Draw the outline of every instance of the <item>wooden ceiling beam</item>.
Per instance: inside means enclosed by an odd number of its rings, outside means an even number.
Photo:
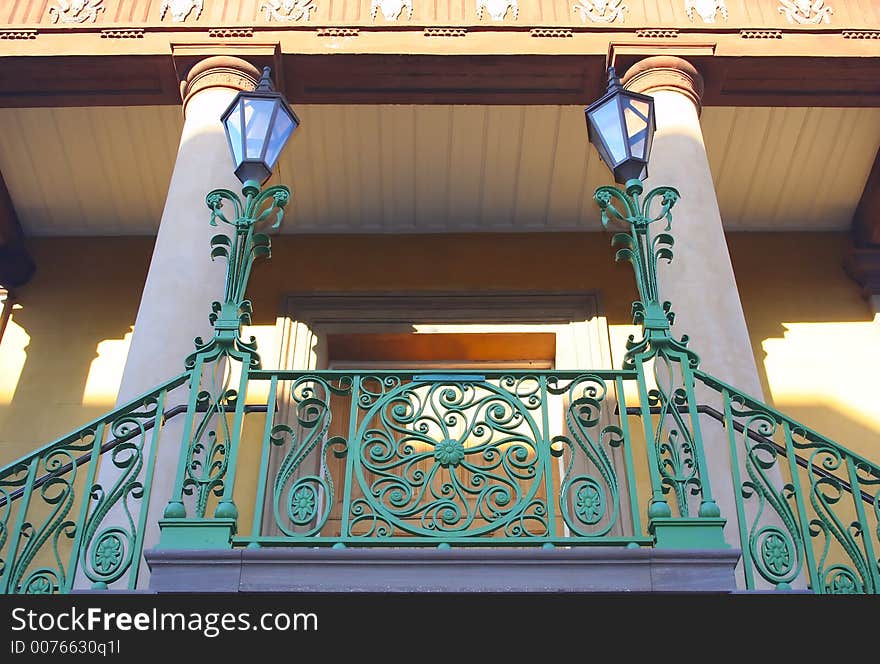
[[[247,57],[251,51],[254,64],[272,64],[291,103],[378,104],[585,104],[600,95],[605,83],[605,54],[528,54],[486,55],[341,53],[333,54],[282,54],[264,46],[244,53],[216,47],[219,52]],[[185,45],[169,55],[16,56],[0,58],[0,107],[175,105],[180,103],[179,78],[188,65],[212,51],[204,46]],[[703,106],[880,107],[880,57],[761,57],[697,55],[688,58],[700,69],[706,83]],[[644,55],[630,54],[616,58],[621,72]]]

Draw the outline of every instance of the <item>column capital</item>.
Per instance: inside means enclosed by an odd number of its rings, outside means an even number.
[[[185,115],[188,101],[201,90],[214,87],[224,87],[239,91],[251,91],[255,89],[260,78],[260,71],[253,65],[245,60],[230,56],[212,56],[198,62],[189,70],[185,80],[181,82],[181,96],[183,100],[183,110]]]
[[[701,100],[704,89],[703,77],[697,69],[688,61],[674,56],[652,56],[639,61],[629,68],[623,78],[622,83],[626,89],[639,93],[648,94],[663,90],[671,90],[685,95],[692,101],[699,112],[701,108]]]

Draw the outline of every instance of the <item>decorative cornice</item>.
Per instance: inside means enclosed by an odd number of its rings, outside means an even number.
[[[519,13],[518,0],[476,0],[476,15],[477,19],[481,19],[487,16],[491,21],[503,21],[509,17],[511,20],[516,21]]]
[[[100,33],[101,38],[121,39],[134,38],[143,38],[145,33],[144,29],[138,28],[133,28],[129,29],[102,29]]]
[[[228,27],[223,29],[222,27],[209,29],[209,37],[214,38],[246,38],[253,37],[253,28],[249,27],[233,28]]]
[[[103,4],[103,0],[82,0],[77,3],[72,3],[66,0],[58,0],[55,5],[48,7],[48,15],[53,23],[72,24],[95,23],[99,12],[103,12],[107,9]]]
[[[724,21],[728,20],[729,13],[724,0],[685,0],[684,4],[686,13],[688,17],[692,22],[696,22],[697,15],[705,23],[709,24],[714,23],[719,17]]]
[[[312,0],[267,0],[260,4],[260,10],[263,11],[265,20],[270,21],[274,19],[276,21],[308,21],[312,13],[316,11],[317,7]]]
[[[225,87],[240,91],[250,91],[255,89],[260,76],[259,70],[248,62],[239,58],[228,56],[213,56],[197,62],[190,70],[186,78],[181,84],[181,95],[185,114],[188,101],[196,94],[202,90],[213,87]]]
[[[880,30],[843,30],[841,36],[845,39],[880,39]]]
[[[662,90],[670,90],[678,92],[688,97],[700,111],[701,107],[701,101],[704,89],[703,78],[699,71],[688,61],[674,56],[652,56],[639,61],[628,70],[622,80],[624,87],[637,93],[650,94]]]
[[[243,25],[287,25],[318,21],[337,25],[365,27],[384,24],[392,29],[412,19],[417,30],[429,26],[472,26],[477,23],[517,24],[520,0],[368,0],[337,2],[325,0],[58,0],[8,0],[1,2],[4,26],[29,28],[41,24],[62,27],[103,27],[123,29],[131,27],[160,28],[167,32],[203,32],[205,25],[236,27]],[[581,27],[599,32],[611,29],[632,34],[638,29],[647,35],[656,30],[678,30],[688,34],[696,25],[701,33],[736,34],[741,30],[762,29],[808,29],[834,34],[877,30],[876,0],[652,0],[530,0],[521,7],[526,27]]]
[[[412,19],[413,9],[412,0],[372,0],[369,14],[372,20],[375,20],[379,13],[381,13],[385,21],[396,21],[401,19],[405,16],[407,20]]]
[[[594,23],[612,23],[618,20],[624,22],[628,6],[620,0],[609,0],[605,1],[595,0],[578,0],[577,4],[572,5],[572,11],[579,14],[582,22],[586,23],[588,19]]]
[[[318,37],[355,37],[359,36],[359,28],[348,28],[326,27],[324,28],[318,28],[316,32]]]
[[[38,32],[36,29],[5,29],[0,31],[0,39],[15,40],[27,40],[36,39]]]
[[[467,28],[437,27],[426,27],[423,32],[424,37],[465,37],[467,34]]]
[[[783,35],[782,30],[762,29],[747,29],[739,31],[740,37],[744,39],[782,39]]]
[[[779,0],[778,12],[786,17],[789,23],[804,24],[818,24],[821,22],[830,23],[834,10],[830,5],[826,5],[822,0],[815,2],[806,2],[803,0]]]
[[[636,30],[636,37],[641,38],[652,39],[673,38],[677,38],[679,34],[678,29],[652,28],[648,28],[646,29],[640,29]]]
[[[159,14],[160,20],[164,20],[169,15],[172,22],[181,23],[185,22],[191,15],[195,21],[199,19],[204,8],[204,0],[162,0],[160,7]]]
[[[539,28],[535,29],[531,29],[529,33],[531,37],[548,38],[568,38],[573,37],[573,33],[571,29],[557,28]]]

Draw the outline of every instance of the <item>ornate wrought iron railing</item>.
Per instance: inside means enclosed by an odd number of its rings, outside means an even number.
[[[135,588],[142,569],[142,549],[149,502],[154,482],[155,461],[170,395],[182,391],[189,374],[181,374],[147,394],[134,400],[0,470],[0,593],[40,593],[69,592],[74,586],[115,587]]]
[[[223,519],[222,503],[238,506],[228,537],[216,546],[656,546],[659,533],[643,520],[645,508],[671,497],[670,521],[699,522],[700,491],[680,492],[680,486],[699,487],[693,447],[673,453],[655,431],[680,429],[691,409],[683,399],[668,413],[658,403],[652,376],[639,369],[618,371],[414,372],[393,371],[343,372],[245,371],[242,394],[258,393],[261,403],[231,400],[228,411],[211,409],[190,372],[0,470],[0,588],[6,593],[67,592],[76,587],[135,589],[144,570],[142,556],[150,497],[159,444],[166,422],[179,413],[214,446],[206,447],[188,430],[173,430],[170,445],[175,448],[180,435],[196,443],[182,449],[180,492],[170,502],[185,506],[180,525],[198,528]],[[745,588],[803,586],[819,593],[877,593],[880,568],[880,467],[703,372],[693,374],[719,401],[697,405],[695,411],[723,425],[730,454]],[[200,397],[188,406],[166,408],[171,391],[185,393],[187,380]],[[724,441],[703,424],[707,440]],[[239,476],[228,473],[234,456]]]
[[[652,540],[642,528],[636,496],[636,468],[627,418],[613,413],[624,401],[624,382],[634,379],[634,372],[509,371],[484,373],[326,372],[253,372],[251,381],[268,381],[268,405],[255,492],[243,482],[245,492],[255,497],[251,529],[233,538],[237,545],[482,545],[501,546],[611,544],[648,545]]]
[[[262,371],[254,340],[240,337],[252,307],[244,295],[253,260],[270,254],[270,237],[254,230],[263,221],[279,223],[290,193],[283,187],[244,186],[245,202],[227,190],[208,194],[211,221],[228,223],[235,232],[212,239],[212,255],[229,261],[224,301],[212,304],[213,338],[196,340],[196,351],[185,360],[186,372],[131,403],[0,470],[0,592],[67,592],[74,587],[135,589],[143,576],[142,551],[146,540],[161,548],[230,548],[236,546],[648,546],[684,549],[723,548],[725,519],[738,533],[742,548],[741,583],[747,588],[804,586],[818,593],[880,593],[880,467],[703,372],[686,336],[672,336],[672,306],[658,296],[657,262],[672,259],[671,212],[678,192],[662,186],[642,197],[642,182],[633,179],[624,190],[602,186],[595,195],[604,222],[623,222],[628,229],[613,236],[617,259],[632,263],[641,299],[633,305],[634,321],[642,325],[642,339],[629,338],[621,371],[414,372]],[[156,487],[157,458],[164,449],[177,453],[178,463],[165,461],[162,477],[176,467],[173,487]],[[722,516],[710,482],[711,469],[732,504]],[[185,417],[165,427],[171,401]],[[150,519],[151,507],[166,502],[162,519]],[[718,478],[718,461],[729,457],[730,471]],[[223,217],[223,202],[233,203],[235,220]],[[666,230],[651,236],[651,225],[666,220]]]
[[[746,588],[765,587],[787,588],[794,584],[810,587],[816,593],[880,593],[880,467],[772,408],[699,370],[696,379],[719,395],[729,449]]]

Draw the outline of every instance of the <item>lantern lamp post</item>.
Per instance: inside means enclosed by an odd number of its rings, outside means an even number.
[[[677,546],[686,541],[695,545],[724,547],[720,510],[712,497],[694,393],[694,372],[699,366],[699,356],[687,346],[688,337],[675,338],[669,330],[674,318],[670,302],[661,300],[656,268],[659,260],[672,261],[671,209],[679,199],[678,190],[660,185],[642,196],[656,126],[653,97],[624,90],[613,68],[609,68],[607,92],[585,110],[589,138],[616,181],[625,187],[603,186],[596,190],[594,198],[601,210],[603,227],[607,228],[609,221],[621,222],[627,230],[613,234],[612,246],[617,248],[616,259],[630,262],[634,269],[640,300],[633,303],[633,321],[644,329],[640,340],[630,337],[622,367],[637,370],[640,386],[641,414],[647,438],[652,495],[648,509],[649,529],[657,539],[657,546]],[[651,225],[666,220],[664,231],[652,234]],[[671,493],[678,513],[675,517],[667,498]],[[700,495],[698,510],[692,507],[690,497]],[[646,372],[654,373],[650,385],[646,379]]]
[[[262,184],[269,178],[282,150],[301,122],[283,96],[272,87],[270,68],[266,67],[255,91],[239,93],[221,117],[228,140],[235,175],[243,184],[241,197],[229,189],[216,189],[207,194],[206,203],[211,211],[210,224],[216,227],[218,220],[232,227],[233,234],[220,233],[211,238],[211,258],[226,258],[227,268],[223,300],[213,302],[209,319],[215,331],[210,339],[195,338],[195,352],[186,358],[185,367],[192,375],[191,393],[174,492],[160,523],[164,545],[189,547],[215,538],[218,543],[228,543],[239,515],[232,496],[248,374],[261,366],[255,339],[244,340],[241,335],[242,325],[250,324],[251,304],[245,296],[253,262],[257,258],[270,256],[271,241],[267,233],[256,231],[261,226],[279,227],[291,195],[287,186],[275,185],[263,189]],[[242,366],[237,388],[231,385],[233,363]],[[211,520],[206,513],[211,496],[220,497]],[[189,519],[183,500],[185,495],[194,497],[194,506]]]

